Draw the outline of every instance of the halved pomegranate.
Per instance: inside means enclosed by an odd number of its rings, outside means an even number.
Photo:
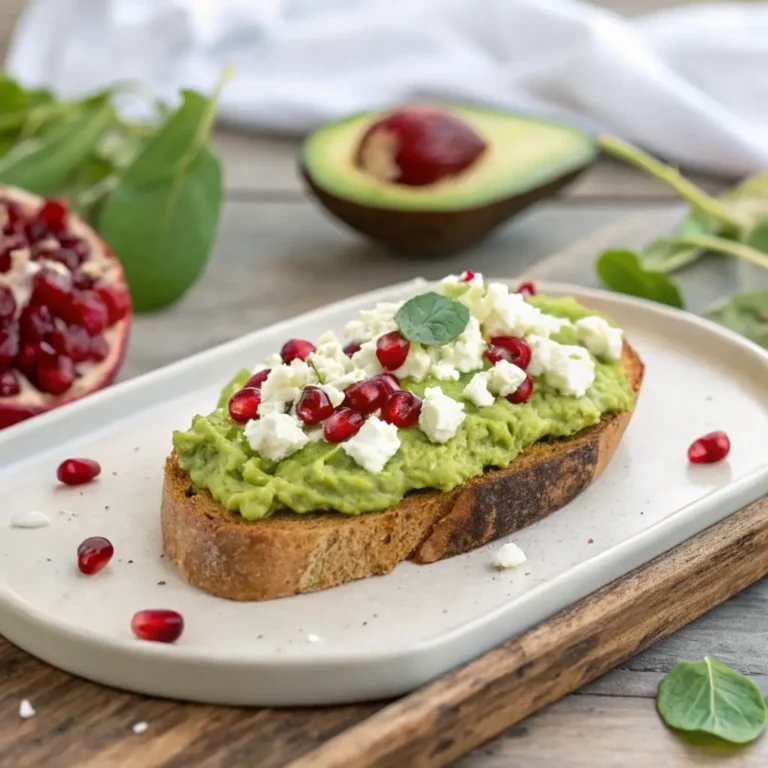
[[[100,237],[77,216],[69,212],[64,201],[43,199],[19,189],[0,186],[0,429],[78,399],[110,384],[118,373],[126,350],[131,320],[131,301],[121,264]]]

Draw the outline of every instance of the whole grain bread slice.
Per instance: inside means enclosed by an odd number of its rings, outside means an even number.
[[[351,516],[333,512],[301,515],[286,513],[250,522],[218,505],[206,490],[195,489],[173,454],[167,459],[161,514],[164,549],[189,583],[217,596],[242,601],[265,600],[329,588],[349,581],[390,572],[398,563],[407,559],[424,564],[463,553],[522,528],[566,505],[598,478],[611,459],[630,420],[631,412],[607,415],[600,423],[569,438],[537,443],[522,453],[506,469],[492,470],[447,493],[430,490],[411,493],[399,505],[383,511]],[[621,362],[636,393],[641,388],[644,366],[636,352],[625,342]]]

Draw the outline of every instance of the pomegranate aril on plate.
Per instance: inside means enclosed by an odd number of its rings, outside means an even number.
[[[343,347],[343,352],[350,358],[361,349],[361,344],[357,342],[351,342]]]
[[[69,356],[77,363],[89,359],[91,351],[91,338],[85,328],[75,325],[71,325],[68,330],[69,348]]]
[[[102,362],[108,356],[109,350],[108,344],[106,340],[103,336],[96,336],[90,340],[90,349],[89,356],[92,361],[97,362]]]
[[[94,480],[101,472],[101,467],[99,463],[94,460],[85,458],[70,458],[61,463],[57,470],[57,477],[59,481],[67,485],[74,486],[86,484]]]
[[[15,321],[10,323],[4,328],[0,328],[0,368],[4,368],[10,365],[19,352],[19,329],[18,325]]]
[[[332,414],[325,422],[323,428],[324,437],[327,442],[334,443],[342,442],[356,434],[364,424],[365,420],[364,416],[359,412],[350,408],[345,407],[341,407]]]
[[[0,326],[1,326],[11,321],[15,316],[17,305],[13,292],[8,288],[4,286],[0,286]]]
[[[54,351],[60,354],[71,356],[71,348],[69,334],[69,330],[65,322],[59,318],[54,318],[53,323],[53,330],[48,333],[45,338],[46,342],[52,347]]]
[[[351,385],[344,390],[345,399],[343,404],[362,414],[367,415],[372,413],[382,407],[386,400],[388,395],[387,390],[381,381],[376,378],[369,378]]]
[[[534,386],[533,379],[527,374],[525,380],[521,383],[516,391],[506,396],[509,403],[520,404],[527,402],[533,394]]]
[[[75,367],[72,359],[64,355],[55,355],[44,354],[37,361],[34,382],[41,391],[56,395],[61,395],[67,392],[75,381],[76,375]]]
[[[111,542],[103,537],[98,536],[85,539],[79,546],[77,550],[78,569],[85,575],[93,575],[101,571],[110,561],[114,554],[114,548]]]
[[[20,383],[17,376],[12,369],[0,371],[0,397],[7,397],[19,394],[20,390]]]
[[[244,388],[237,392],[230,398],[228,406],[230,416],[235,422],[242,423],[258,418],[258,409],[261,403],[261,395],[260,391],[254,388]]]
[[[315,351],[315,346],[310,342],[304,339],[291,339],[282,346],[280,353],[284,363],[289,364],[296,359],[305,361],[309,355]]]
[[[53,318],[50,311],[47,306],[38,304],[28,304],[22,311],[20,318],[20,326],[21,334],[25,342],[30,342],[42,340],[48,334],[54,330],[54,325]]]
[[[383,421],[394,425],[399,428],[407,428],[415,425],[418,421],[422,405],[422,401],[414,393],[406,391],[399,391],[392,394],[382,408],[381,417]]]
[[[51,199],[46,201],[40,210],[37,216],[37,222],[41,222],[45,226],[47,230],[56,235],[64,233],[67,229],[68,207],[66,201],[59,199]]]
[[[107,307],[101,297],[95,291],[83,291],[80,295],[73,298],[67,310],[66,317],[70,322],[84,327],[90,336],[100,335],[108,327],[108,312]]]
[[[376,355],[378,360],[382,367],[390,371],[398,369],[405,363],[410,347],[410,341],[396,331],[380,336],[376,343]]]
[[[387,394],[389,395],[401,389],[400,380],[392,373],[388,372],[377,375],[373,378],[383,386]]]
[[[305,424],[318,424],[333,414],[334,407],[326,393],[322,390],[316,387],[306,387],[299,399],[297,406],[297,415]]]
[[[716,463],[726,458],[730,452],[731,444],[727,434],[723,431],[715,431],[704,435],[694,441],[688,448],[688,458],[691,463]]]
[[[71,276],[54,270],[49,267],[45,267],[35,276],[32,297],[32,301],[37,304],[46,306],[55,312],[59,313],[69,308],[72,302],[72,285]]]
[[[531,358],[531,350],[528,344],[522,339],[510,336],[499,336],[491,338],[485,355],[489,360],[494,365],[503,359],[511,363],[524,370],[529,366]]]
[[[184,627],[183,617],[178,612],[165,609],[149,609],[137,612],[132,618],[131,627],[134,634],[138,639],[156,642],[171,643],[176,641],[182,634]]]
[[[536,295],[537,292],[534,283],[530,282],[522,282],[518,287],[516,292],[521,295],[525,298],[529,298]]]
[[[272,368],[266,368],[254,374],[248,379],[243,388],[247,388],[260,389],[268,377],[271,372]]]

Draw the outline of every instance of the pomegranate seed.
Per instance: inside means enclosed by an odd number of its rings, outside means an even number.
[[[113,325],[125,317],[129,312],[131,308],[131,299],[129,293],[124,287],[111,285],[99,288],[97,292],[103,301],[107,308],[108,314],[108,325]]]
[[[282,346],[280,354],[285,364],[289,364],[295,359],[305,361],[309,355],[316,350],[315,346],[309,341],[302,339],[291,339]]]
[[[0,273],[6,273],[12,268],[13,262],[11,254],[16,250],[21,249],[26,247],[26,241],[22,235],[13,235],[4,239],[0,248]]]
[[[691,463],[714,463],[722,460],[728,456],[731,446],[730,441],[727,435],[724,431],[715,431],[704,435],[693,442],[688,449],[688,458]]]
[[[529,298],[536,295],[537,291],[534,283],[530,282],[524,282],[519,285],[516,292],[519,294],[523,295],[524,298]]]
[[[380,382],[389,396],[401,389],[400,380],[392,373],[388,372],[386,373],[380,374],[373,377],[376,381]]]
[[[91,482],[101,473],[101,467],[99,463],[92,459],[80,458],[72,458],[66,460],[60,464],[57,470],[57,477],[59,481],[67,485],[74,486],[85,484]]]
[[[59,318],[53,318],[53,330],[47,334],[46,339],[47,343],[52,347],[54,351],[60,354],[71,356],[71,346],[69,336],[68,328],[65,322]]]
[[[26,341],[39,341],[54,330],[54,324],[50,311],[47,306],[36,304],[29,304],[22,311],[20,318],[20,326],[22,338]]]
[[[305,424],[316,424],[326,419],[333,413],[334,408],[327,394],[322,390],[316,387],[307,387],[303,392],[298,402],[297,409],[297,415]]]
[[[34,244],[45,238],[49,235],[49,232],[43,221],[36,220],[27,224],[24,228],[24,234],[27,240],[30,244]]]
[[[72,359],[66,356],[53,354],[55,355],[44,355],[39,358],[36,365],[35,382],[39,389],[50,394],[59,395],[63,394],[70,389],[76,377],[75,367]]]
[[[254,374],[248,379],[243,388],[251,388],[260,390],[263,384],[266,380],[271,372],[271,367],[260,371]]]
[[[92,291],[84,291],[72,300],[66,314],[69,321],[85,328],[90,336],[101,335],[108,325],[108,308],[98,294]]]
[[[388,396],[387,390],[384,384],[375,378],[370,378],[350,385],[344,391],[345,399],[343,404],[362,414],[367,415],[373,413],[384,405]]]
[[[12,322],[4,328],[0,330],[0,368],[7,367],[17,355],[19,351],[19,328],[17,322]]]
[[[59,263],[67,267],[73,273],[78,269],[80,261],[76,253],[70,249],[61,248],[45,254],[46,259]]]
[[[86,575],[94,575],[103,569],[110,561],[114,554],[114,548],[111,542],[106,538],[97,536],[85,539],[79,546],[77,550],[78,567],[81,572]]]
[[[498,336],[492,338],[485,353],[486,358],[494,365],[503,359],[511,363],[524,370],[527,369],[531,359],[531,351],[529,345],[522,339],[510,336]]]
[[[132,618],[131,627],[134,634],[138,639],[148,641],[170,643],[175,642],[182,634],[184,627],[183,617],[176,611],[162,609],[150,609],[137,612]]]
[[[20,384],[16,375],[13,370],[6,370],[4,371],[0,371],[0,397],[6,397],[18,395],[20,391]]]
[[[351,342],[343,347],[343,352],[350,358],[357,352],[361,349],[361,344],[357,342]]]
[[[72,282],[73,288],[81,291],[85,290],[89,290],[93,288],[95,284],[95,280],[81,270],[78,270],[72,274]]]
[[[97,362],[102,362],[108,355],[109,351],[109,347],[106,340],[103,336],[96,336],[90,340],[90,360]]]
[[[399,332],[395,331],[381,336],[376,343],[376,355],[378,360],[382,367],[388,370],[395,370],[401,367],[405,363],[410,347],[410,341],[404,337]]]
[[[0,251],[0,273],[5,273],[9,272],[12,266],[11,251],[9,248],[4,250]]]
[[[91,350],[90,346],[91,340],[86,329],[81,326],[72,325],[68,327],[69,350],[69,355],[75,363],[86,361],[89,358]]]
[[[465,270],[461,276],[461,282],[470,282],[476,277],[476,273],[471,270]]]
[[[382,408],[382,420],[399,428],[407,428],[415,425],[418,421],[422,406],[422,400],[411,392],[405,391],[399,391],[392,394]]]
[[[89,257],[91,250],[90,246],[87,241],[76,237],[64,235],[59,237],[59,242],[62,247],[72,251],[76,254],[80,262],[84,261]]]
[[[261,395],[260,391],[254,388],[244,388],[234,394],[230,399],[228,407],[231,418],[238,423],[243,423],[258,418],[258,409],[261,403]]]
[[[37,221],[42,222],[49,231],[57,235],[65,233],[67,229],[68,206],[65,200],[59,199],[52,199],[46,201],[37,216]]]
[[[324,426],[324,437],[327,442],[334,443],[342,442],[356,434],[364,424],[365,420],[362,414],[357,411],[350,408],[341,407],[326,420]]]
[[[4,286],[0,286],[0,326],[9,322],[14,318],[17,307],[15,298],[13,292],[8,288]]]
[[[509,403],[518,404],[522,404],[529,400],[533,393],[534,383],[530,375],[526,375],[525,380],[521,383],[516,391],[506,396]]]
[[[35,276],[32,297],[34,303],[48,306],[54,312],[59,313],[70,305],[72,298],[71,290],[72,286],[71,276],[59,273],[49,268],[44,268]]]
[[[17,367],[25,373],[32,371],[35,365],[42,355],[52,355],[56,353],[51,346],[45,342],[33,342],[23,342],[20,347],[17,359]]]
[[[10,202],[5,204],[7,215],[8,223],[7,225],[10,230],[15,231],[19,230],[25,222],[24,212],[20,203]]]

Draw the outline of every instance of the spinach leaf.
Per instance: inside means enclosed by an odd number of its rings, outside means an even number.
[[[110,104],[104,103],[86,112],[75,120],[58,126],[45,135],[22,141],[0,159],[0,181],[27,189],[42,195],[54,194],[65,184],[70,176],[89,158],[115,118],[114,110]]]
[[[646,269],[641,264],[637,254],[628,250],[607,250],[599,257],[596,264],[596,272],[601,281],[613,291],[651,300],[679,308],[684,308],[683,299],[677,286],[669,277],[659,272]]]
[[[706,317],[743,335],[758,344],[768,349],[768,289],[744,293],[726,298],[708,307],[704,313]]]
[[[218,226],[223,192],[222,165],[207,143],[214,120],[219,90],[210,100],[192,91],[184,91],[182,103],[127,168],[103,210],[100,219],[101,232],[123,264],[136,309],[142,311],[159,309],[175,302],[197,281],[207,263]]]
[[[430,292],[410,298],[397,312],[395,318],[400,331],[407,339],[427,345],[440,346],[448,343],[462,333],[469,321],[469,309],[464,305],[434,292]]]
[[[706,733],[732,743],[743,744],[753,741],[761,734],[766,725],[766,705],[758,687],[753,681],[710,657],[706,657],[701,662],[680,662],[661,680],[657,695],[657,708],[661,717],[669,727],[680,730]]]

